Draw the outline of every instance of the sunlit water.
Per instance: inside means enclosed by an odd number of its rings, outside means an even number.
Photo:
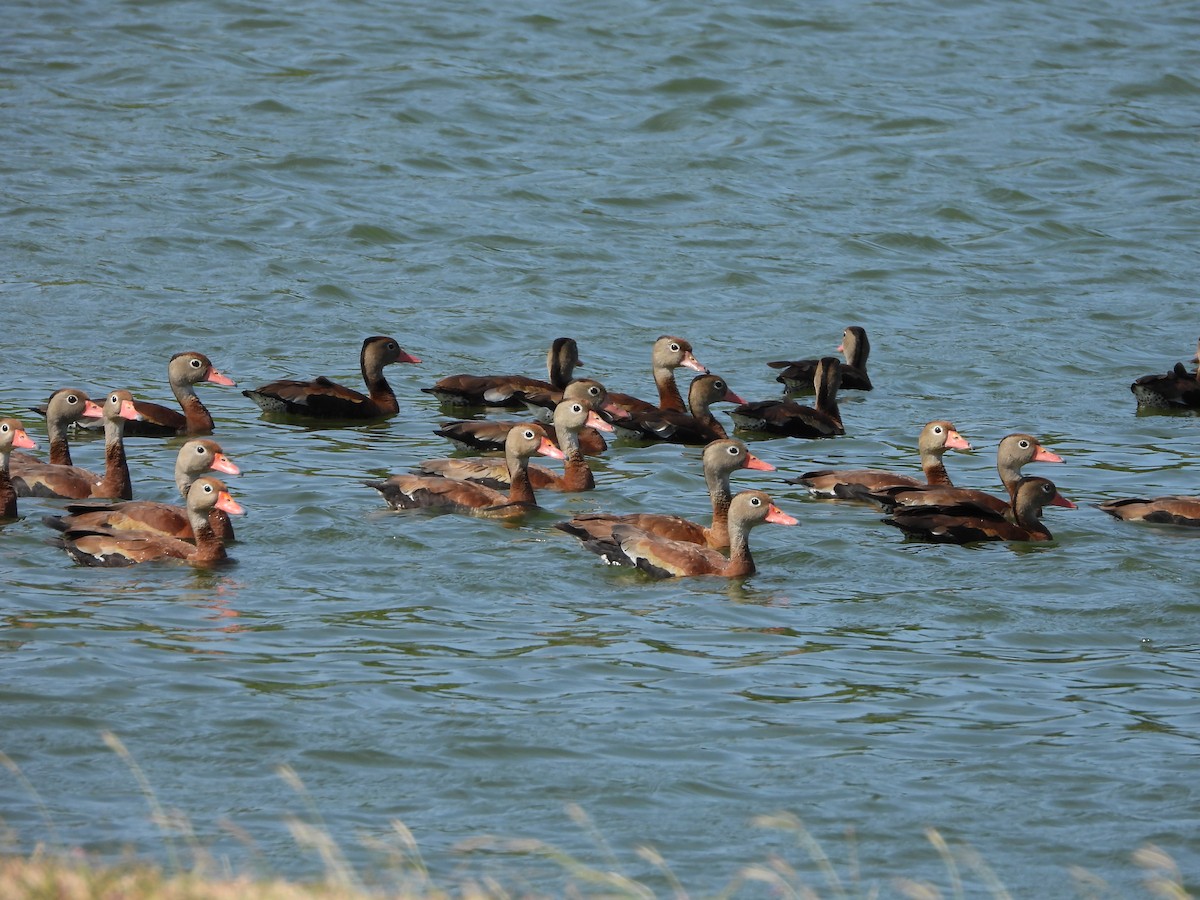
[[[1197,492],[1196,418],[1136,415],[1129,382],[1186,358],[1195,345],[1200,19],[1188,4],[897,3],[613,3],[578,6],[348,3],[13,4],[0,61],[3,351],[0,409],[45,432],[26,408],[64,384],[164,401],[167,357],[201,349],[245,388],[277,377],[327,375],[354,384],[361,338],[388,332],[425,362],[388,371],[403,407],[394,421],[352,429],[310,429],[266,421],[238,389],[202,388],[224,447],[246,470],[230,484],[246,510],[232,567],[210,574],[171,566],[95,571],[72,567],[39,520],[57,504],[32,499],[0,534],[5,613],[0,748],[20,769],[0,776],[0,815],[18,852],[43,844],[168,861],[203,848],[235,867],[307,878],[324,864],[286,828],[291,816],[326,828],[355,870],[385,880],[392,819],[411,827],[435,881],[451,886],[471,872],[554,894],[569,877],[557,865],[461,848],[485,836],[538,839],[666,891],[667,881],[634,848],[652,844],[691,893],[709,895],[777,852],[816,890],[833,892],[796,835],[753,821],[776,811],[798,816],[844,878],[889,894],[900,877],[950,882],[926,827],[977,853],[1015,896],[1071,896],[1078,866],[1125,896],[1142,893],[1132,852],[1153,842],[1194,876],[1197,865],[1197,546],[1192,533],[1113,522],[1092,505],[1107,497]],[[659,583],[605,567],[550,524],[572,511],[653,509],[705,516],[698,450],[617,445],[600,461],[593,495],[541,495],[546,512],[517,527],[452,516],[391,513],[362,482],[451,449],[430,432],[446,415],[421,388],[454,371],[539,373],[547,346],[561,334],[578,339],[589,376],[649,396],[649,344],[663,332],[690,338],[700,359],[752,400],[778,393],[766,360],[830,353],[850,323],[869,328],[875,392],[844,395],[845,439],[754,442],[779,473],[740,473],[737,485],[765,487],[802,525],[754,532],[759,574],[739,584],[705,579]],[[956,548],[907,543],[871,509],[813,501],[781,479],[826,463],[914,468],[916,431],[930,418],[950,418],[978,449],[946,458],[956,482],[995,489],[994,445],[1008,431],[1031,430],[1067,462],[1041,467],[1081,509],[1049,511],[1052,546]],[[169,500],[176,441],[128,441],[137,495]],[[192,839],[155,824],[133,762],[163,806],[186,816]],[[82,440],[76,462],[99,466],[100,444]],[[986,894],[986,875],[963,865],[970,893]]]

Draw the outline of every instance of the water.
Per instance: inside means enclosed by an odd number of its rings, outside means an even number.
[[[80,570],[44,542],[50,501],[28,501],[0,536],[5,592],[0,746],[27,780],[0,778],[0,813],[18,852],[40,843],[168,861],[198,845],[235,867],[306,877],[323,870],[317,851],[297,843],[286,820],[320,821],[358,872],[388,881],[391,819],[409,825],[438,884],[481,874],[555,894],[570,876],[524,854],[464,852],[464,841],[534,838],[667,891],[665,878],[634,849],[650,843],[693,895],[712,894],[776,852],[799,869],[799,882],[832,894],[808,850],[786,829],[758,827],[756,816],[790,812],[826,850],[842,878],[890,894],[902,878],[950,881],[925,827],[976,853],[1015,896],[1073,896],[1080,867],[1124,897],[1144,893],[1133,851],[1160,845],[1196,878],[1195,536],[1113,522],[1091,505],[1107,497],[1196,492],[1195,418],[1136,415],[1128,383],[1186,357],[1195,345],[1199,19],[1188,4],[892,3],[595,3],[576,8],[338,3],[10,4],[0,71],[4,349],[0,410],[19,414],[64,384],[164,401],[166,358],[196,348],[244,385],[325,374],[353,384],[362,337],[388,332],[425,363],[391,372],[403,409],[394,421],[347,430],[269,423],[236,389],[202,388],[224,447],[246,470],[231,486],[247,509],[230,569]],[[849,436],[831,442],[759,441],[753,449],[781,472],[743,474],[736,483],[765,487],[802,525],[754,532],[760,574],[743,582],[654,582],[605,568],[550,524],[578,509],[668,510],[702,518],[706,505],[695,449],[618,446],[599,462],[595,494],[539,497],[548,511],[521,525],[389,512],[362,482],[450,449],[430,431],[445,416],[420,388],[454,371],[538,371],[555,336],[576,336],[589,374],[618,389],[650,395],[649,344],[663,332],[688,337],[701,360],[752,400],[777,392],[765,360],[830,352],[847,323],[869,328],[875,392],[842,400]],[[947,457],[957,482],[994,488],[993,447],[1010,430],[1032,430],[1067,463],[1038,467],[1082,508],[1049,512],[1053,546],[957,548],[905,543],[869,509],[812,501],[779,479],[825,464],[913,467],[916,431],[929,418],[951,418],[978,450]],[[137,438],[128,444],[138,496],[169,499],[176,443]],[[193,840],[156,826],[130,763],[104,743],[106,731],[121,739],[162,805],[186,817]],[[987,894],[987,876],[961,862],[969,893]],[[100,445],[81,440],[76,461],[97,466]]]

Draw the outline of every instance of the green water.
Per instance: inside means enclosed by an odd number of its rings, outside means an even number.
[[[320,819],[357,871],[388,871],[376,843],[403,819],[440,884],[479,874],[557,894],[568,877],[555,864],[461,848],[481,835],[547,840],[581,860],[669,889],[635,847],[652,844],[693,895],[713,895],[746,866],[780,853],[819,891],[825,877],[792,835],[753,823],[780,810],[800,817],[843,875],[890,894],[898,877],[949,882],[925,827],[976,850],[1015,896],[1073,896],[1079,866],[1131,897],[1143,892],[1132,851],[1152,841],[1196,875],[1196,547],[1192,533],[1115,523],[1092,505],[1110,497],[1196,492],[1196,418],[1136,415],[1129,382],[1188,357],[1196,342],[1198,17],[1188,5],[1008,3],[704,4],[600,1],[575,8],[347,3],[10,4],[0,69],[0,295],[5,313],[0,411],[24,416],[45,448],[44,430],[25,409],[64,384],[164,401],[167,357],[201,349],[240,389],[201,388],[224,448],[245,470],[230,486],[247,510],[229,569],[81,570],[45,542],[52,501],[28,500],[0,534],[4,629],[0,667],[0,746],[30,783],[0,775],[0,816],[18,852],[45,844],[164,860],[188,842],[156,825],[133,771],[101,738],[117,734],[164,805],[185,815],[196,843],[240,869],[307,877],[323,864],[287,830],[287,818]],[[454,516],[391,513],[363,483],[451,449],[431,432],[446,416],[421,388],[452,372],[539,372],[554,337],[576,337],[589,375],[617,389],[650,396],[649,345],[663,332],[688,337],[698,358],[749,400],[777,394],[766,360],[829,353],[851,323],[869,328],[875,392],[842,398],[847,438],[753,442],[779,473],[741,473],[737,485],[763,487],[802,525],[753,533],[759,575],[738,584],[705,579],[657,583],[607,568],[550,525],[577,510],[707,512],[696,449],[615,445],[597,464],[597,491],[539,497],[547,511],[516,527]],[[1067,462],[1037,467],[1081,508],[1048,512],[1052,546],[959,548],[906,543],[870,509],[813,501],[782,479],[825,464],[915,467],[915,433],[930,418],[950,418],[978,449],[946,458],[957,483],[995,489],[994,445],[1011,430],[1031,431]],[[391,370],[402,413],[385,425],[315,430],[265,420],[239,390],[279,377],[330,376],[353,384],[362,337],[390,333],[424,363]],[[137,496],[169,500],[176,441],[127,441]],[[80,440],[75,461],[98,467],[100,444]],[[963,865],[970,893],[986,896],[983,876]],[[577,804],[610,849],[570,817]],[[285,764],[304,782],[302,795],[277,774]]]

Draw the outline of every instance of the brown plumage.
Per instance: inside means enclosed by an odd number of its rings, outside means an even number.
[[[1024,476],[1014,487],[1012,505],[1002,514],[972,504],[936,506],[899,507],[881,521],[900,529],[908,535],[939,543],[971,543],[981,541],[1049,541],[1053,536],[1039,518],[1046,504],[1075,509],[1075,504],[1063,497],[1050,480],[1036,476]]]
[[[844,330],[841,344],[836,349],[845,355],[845,363],[842,368],[842,388],[869,391],[873,386],[867,373],[867,361],[871,347],[865,329],[859,326],[850,326]],[[791,361],[771,361],[768,366],[784,370],[775,378],[790,393],[807,393],[813,391],[817,359]]]
[[[787,399],[776,399],[744,404],[731,411],[730,415],[737,428],[769,434],[802,438],[819,438],[840,436],[845,433],[836,396],[841,382],[842,365],[836,357],[825,357],[818,361],[814,374],[816,398],[812,408]]]
[[[57,530],[114,530],[126,532],[143,532],[186,540],[194,540],[195,535],[185,506],[141,500],[115,503],[68,504],[63,516],[45,517],[43,521]],[[175,481],[181,497],[185,499],[191,486],[197,478],[214,471],[232,475],[240,475],[240,470],[224,453],[219,444],[209,439],[193,439],[184,444],[178,452],[175,467]],[[235,536],[229,514],[214,507],[209,513],[209,522],[215,535],[225,542],[233,541]]]
[[[522,393],[526,392],[561,390],[572,380],[574,369],[581,365],[576,340],[563,337],[555,340],[547,354],[548,381],[520,375],[481,375],[461,374],[444,377],[431,388],[421,388],[424,392],[432,394],[443,404],[468,406],[521,407],[523,403]]]
[[[105,473],[102,477],[82,468],[71,465],[39,464],[24,465],[12,473],[12,481],[18,495],[75,499],[84,499],[90,497],[132,499],[132,486],[123,441],[124,421],[138,418],[131,393],[119,389],[110,393],[103,407],[105,426]]]
[[[618,523],[599,535],[571,532],[579,536],[584,546],[610,564],[636,567],[658,578],[705,575],[728,577],[744,577],[754,574],[756,567],[749,548],[748,535],[752,528],[765,522],[795,526],[797,520],[778,509],[763,491],[749,490],[733,496],[729,511],[730,548],[728,558],[717,550],[695,543],[670,539],[641,529],[632,524]]]
[[[18,514],[17,493],[11,481],[9,471],[9,460],[11,452],[14,448],[33,449],[37,444],[29,437],[19,420],[12,418],[0,419],[0,519],[9,519],[16,518]]]
[[[49,463],[55,465],[73,465],[67,436],[70,426],[86,417],[103,417],[103,410],[80,389],[64,388],[54,392],[41,412],[45,417],[49,447]],[[16,474],[26,465],[45,465],[44,461],[28,454],[13,453],[10,460],[11,471]]]
[[[516,518],[538,508],[528,474],[529,456],[539,454],[558,459],[563,459],[563,453],[550,442],[543,427],[535,423],[527,423],[521,427],[512,429],[506,439],[505,457],[509,469],[511,486],[507,494],[481,484],[434,476],[407,474],[394,475],[385,480],[364,482],[380,492],[390,507],[397,509],[431,508],[489,518]]]
[[[609,398],[612,403],[629,413],[659,410],[672,410],[688,412],[675,380],[674,370],[680,367],[689,368],[706,375],[709,370],[695,359],[691,344],[683,339],[671,336],[661,336],[654,343],[651,354],[652,372],[658,393],[657,405],[628,394],[609,392]]]
[[[808,472],[794,479],[787,479],[787,483],[804,485],[815,496],[832,499],[871,501],[870,492],[896,485],[921,485],[921,481],[911,476],[876,469],[849,469],[839,470],[827,469]],[[968,450],[972,447],[955,429],[952,423],[941,419],[926,423],[919,437],[918,448],[926,484],[951,486],[952,482],[943,464],[942,455],[949,449]]]
[[[536,490],[545,489],[568,492],[588,491],[595,487],[594,477],[580,446],[579,433],[585,427],[612,432],[612,427],[580,400],[563,400],[554,410],[553,421],[558,447],[565,454],[564,470],[561,475],[546,467],[530,464],[527,469],[531,485]],[[456,480],[476,482],[500,490],[508,489],[512,485],[506,460],[492,457],[426,459],[413,470],[418,474],[439,476]]]
[[[675,540],[699,544],[717,549],[729,547],[728,511],[732,497],[730,478],[733,472],[743,468],[764,471],[774,471],[775,467],[754,456],[742,441],[734,439],[719,439],[706,446],[701,460],[712,507],[711,526],[705,526],[676,515],[649,513],[638,513],[619,515],[604,513],[580,514],[565,522],[557,523],[555,527],[581,539],[605,540],[616,524],[631,525],[641,530]]]
[[[1194,527],[1200,527],[1200,497],[1171,495],[1151,499],[1131,498],[1105,501],[1099,504],[1099,508],[1108,514],[1124,521],[1174,525]]]
[[[405,352],[393,337],[373,336],[364,340],[360,353],[360,370],[368,391],[365,395],[322,376],[311,381],[285,380],[274,381],[242,392],[266,412],[311,418],[356,420],[388,418],[397,415],[399,407],[395,394],[383,375],[383,367],[395,363],[419,363],[420,359]]]
[[[446,423],[434,430],[435,434],[446,438],[462,449],[470,451],[502,451],[508,432],[514,427],[525,422],[486,420],[460,420]],[[600,382],[590,379],[576,379],[568,384],[562,391],[537,392],[537,402],[532,405],[541,407],[543,399],[553,394],[560,396],[561,400],[578,400],[593,410],[607,412],[613,408],[607,403],[607,391]],[[601,455],[608,447],[600,429],[585,426],[579,433],[579,442],[583,453],[590,456]],[[556,434],[552,432],[550,436],[552,441],[556,441]],[[553,410],[556,403],[547,409]],[[611,427],[603,430],[611,432]]]
[[[623,436],[635,440],[660,441],[689,445],[702,445],[728,436],[726,430],[711,411],[710,405],[717,402],[745,403],[739,396],[730,390],[724,379],[712,374],[704,374],[696,377],[689,387],[688,398],[689,412],[655,408],[632,410],[628,417],[615,421],[615,427]]]
[[[124,436],[162,436],[211,434],[214,428],[214,423],[211,415],[196,393],[196,384],[207,383],[225,386],[235,386],[234,381],[216,369],[206,355],[191,350],[171,356],[168,365],[168,378],[171,389],[183,412],[153,402],[134,400],[134,407],[143,418],[127,423]],[[102,427],[102,416],[82,420],[84,427]]]
[[[1033,436],[1025,433],[1013,433],[1002,439],[997,450],[997,471],[1008,498],[1002,498],[981,490],[949,486],[919,485],[899,485],[872,492],[870,496],[887,509],[899,506],[952,505],[973,504],[1002,515],[1009,509],[1014,488],[1022,476],[1022,468],[1030,462],[1061,463],[1063,458],[1043,447]]]
[[[196,566],[212,566],[227,559],[224,543],[213,531],[209,523],[209,512],[215,509],[233,515],[243,514],[243,509],[229,494],[223,482],[213,477],[201,477],[194,482],[187,494],[187,513],[196,537],[195,543],[148,533],[104,530],[72,529],[65,531],[56,541],[77,564],[96,567],[119,567],[161,560],[181,560]]]
[[[1182,363],[1176,363],[1172,370],[1164,374],[1142,376],[1134,381],[1130,387],[1137,400],[1138,408],[1147,410],[1158,409],[1200,409],[1200,342],[1198,342],[1197,355],[1191,362],[1198,364],[1195,373],[1189,372]]]

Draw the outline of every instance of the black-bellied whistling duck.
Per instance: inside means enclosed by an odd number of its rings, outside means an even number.
[[[1021,477],[1023,467],[1030,462],[1055,463],[1064,462],[1061,457],[1045,448],[1031,435],[1024,433],[1013,433],[1000,440],[997,451],[997,470],[1007,495],[1007,500],[981,490],[949,486],[919,485],[899,485],[872,492],[871,497],[887,509],[899,506],[947,505],[972,503],[994,512],[1002,514],[1009,509],[1013,490]]]
[[[1168,495],[1151,499],[1131,498],[1111,500],[1100,503],[1098,507],[1106,513],[1124,521],[1196,527],[1200,526],[1200,497],[1190,496]]]
[[[661,336],[655,342],[652,349],[652,373],[658,392],[657,405],[628,394],[609,392],[609,400],[615,405],[630,413],[658,410],[670,410],[688,412],[675,380],[674,370],[680,367],[685,367],[704,374],[708,374],[708,369],[696,360],[691,344],[683,339],[671,336]]]
[[[1189,373],[1183,363],[1176,363],[1172,371],[1163,374],[1142,376],[1131,383],[1131,390],[1136,398],[1139,409],[1200,409],[1200,342],[1198,342],[1197,356],[1191,361],[1198,364],[1195,373]]]
[[[13,448],[32,449],[37,445],[28,435],[19,420],[12,418],[0,419],[0,519],[11,519],[17,517],[17,493],[11,481],[9,473],[9,459]]]
[[[708,527],[676,515],[649,513],[638,513],[619,515],[604,513],[580,514],[565,522],[556,523],[555,527],[581,539],[606,540],[614,525],[624,524],[674,540],[694,543],[717,549],[729,547],[728,511],[732,496],[729,478],[734,471],[743,468],[774,472],[775,467],[753,455],[744,443],[735,439],[719,439],[706,446],[703,455],[703,470],[712,506],[712,522]]]
[[[616,523],[602,539],[589,534],[581,538],[583,546],[600,556],[607,564],[636,567],[658,578],[706,575],[729,577],[745,577],[755,574],[756,567],[749,548],[748,535],[752,528],[765,522],[794,526],[798,520],[777,508],[765,492],[750,489],[734,496],[729,509],[730,546],[728,558],[719,551],[696,543],[674,540],[642,530],[631,524]]]
[[[804,485],[814,495],[822,498],[870,501],[869,493],[894,485],[920,485],[922,481],[910,476],[876,469],[855,469],[835,470],[828,469],[804,473],[796,479],[786,479],[787,483]],[[948,421],[936,420],[925,424],[917,444],[926,484],[951,486],[952,482],[941,459],[946,450],[970,450],[971,446]]]
[[[195,537],[195,543],[145,532],[128,532],[108,530],[68,529],[55,541],[80,565],[99,567],[120,567],[162,560],[180,560],[195,566],[212,566],[228,559],[224,543],[214,532],[209,522],[210,511],[216,509],[231,515],[243,514],[243,508],[232,498],[223,482],[213,477],[201,477],[192,484],[187,496],[187,512]]]
[[[49,446],[49,464],[71,466],[72,462],[67,434],[70,426],[86,417],[103,417],[103,409],[89,398],[81,389],[63,388],[54,392],[44,408]],[[16,475],[26,465],[45,465],[44,461],[28,454],[13,453],[10,460],[11,472]]]
[[[142,500],[131,500],[117,503],[68,504],[63,516],[45,517],[43,521],[57,530],[110,530],[143,532],[192,541],[195,537],[185,506]],[[189,489],[196,479],[210,472],[238,475],[241,471],[225,454],[219,444],[209,439],[194,439],[185,443],[178,452],[175,467],[175,481],[181,497],[186,500]],[[216,536],[227,542],[234,540],[234,530],[229,516],[225,511],[214,507],[209,513],[210,524]]]
[[[372,336],[364,340],[360,354],[360,366],[363,379],[368,391],[367,396],[322,376],[310,381],[288,380],[274,381],[243,393],[266,412],[311,418],[356,420],[388,418],[397,415],[399,407],[395,394],[383,375],[384,366],[395,363],[420,363],[420,359],[404,351],[395,339],[387,336]]]
[[[527,423],[521,427],[512,429],[506,438],[505,457],[509,470],[511,487],[507,494],[478,483],[459,481],[441,477],[410,474],[394,475],[385,480],[364,482],[380,492],[390,507],[397,509],[431,508],[489,518],[514,518],[522,516],[538,508],[528,474],[529,459],[534,453],[561,460],[565,455],[550,442],[544,429],[536,423]]]
[[[633,410],[627,418],[616,420],[614,424],[619,433],[634,440],[662,441],[690,445],[702,445],[728,436],[723,426],[711,411],[710,405],[717,402],[744,403],[743,399],[730,390],[724,379],[712,374],[703,374],[692,380],[688,394],[689,412],[665,409]]]
[[[128,391],[118,390],[110,393],[103,407],[105,426],[105,473],[102,477],[78,466],[49,464],[27,465],[12,473],[13,484],[20,496],[56,497],[69,499],[104,498],[132,499],[132,486],[123,441],[124,421],[138,419],[132,396]]]
[[[841,344],[836,349],[845,355],[845,362],[842,368],[842,388],[869,391],[873,386],[867,372],[867,361],[871,347],[865,329],[859,326],[850,326],[844,330]],[[807,393],[813,391],[817,359],[792,361],[771,361],[767,366],[784,370],[775,378],[790,393]]]
[[[523,406],[522,391],[561,390],[572,380],[574,369],[582,364],[579,358],[578,347],[574,339],[562,337],[555,340],[547,354],[548,381],[520,375],[482,375],[460,374],[441,378],[432,388],[421,388],[424,392],[433,394],[442,404],[468,406],[517,407]]]
[[[553,419],[558,448],[563,452],[565,460],[563,474],[559,474],[546,467],[530,464],[527,469],[531,485],[536,490],[544,489],[568,492],[588,491],[595,488],[594,476],[579,445],[579,433],[585,426],[611,433],[612,427],[580,400],[563,400],[555,409]],[[476,482],[502,491],[512,486],[506,459],[492,457],[426,459],[413,470],[418,474],[439,476],[456,480]]]
[[[826,357],[819,360],[814,373],[816,392],[814,407],[805,406],[788,399],[775,399],[744,404],[731,411],[730,416],[739,429],[775,435],[802,438],[822,438],[839,436],[845,434],[837,399],[837,392],[840,386],[842,366],[837,357]]]
[[[191,350],[173,355],[168,362],[168,376],[170,387],[183,412],[152,402],[135,400],[134,405],[143,418],[127,423],[124,436],[162,436],[211,434],[214,428],[214,423],[211,415],[196,393],[196,384],[207,383],[225,386],[236,386],[233,380],[216,369],[206,355]],[[82,422],[87,427],[100,427],[102,423],[99,417]]]
[[[997,513],[969,503],[961,505],[898,507],[882,521],[900,529],[908,535],[934,542],[959,544],[983,541],[1050,541],[1052,536],[1040,518],[1042,510],[1047,504],[1075,509],[1075,504],[1059,494],[1053,482],[1039,476],[1024,476],[1014,486],[1012,504],[1004,513]]]
[[[470,451],[502,451],[508,431],[525,422],[488,420],[461,420],[444,423],[440,428],[434,430],[435,434],[446,438],[462,449]],[[600,382],[590,379],[576,379],[568,384],[561,392],[555,391],[564,400],[577,400],[595,411],[606,412],[612,408],[607,404],[607,391]],[[593,456],[602,454],[607,448],[607,443],[599,430],[586,425],[579,434],[580,447],[585,455]],[[538,401],[535,405],[540,407],[542,398],[549,396],[549,392],[538,392]],[[552,442],[557,438],[553,431],[550,435]]]

